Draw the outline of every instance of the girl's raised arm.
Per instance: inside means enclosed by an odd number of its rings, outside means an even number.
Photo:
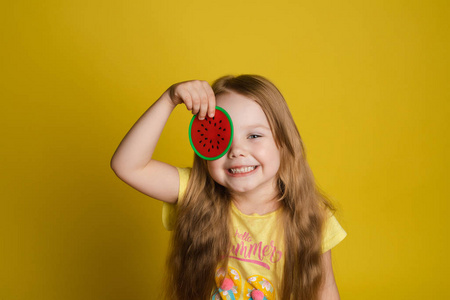
[[[196,80],[183,82],[174,85],[164,92],[162,96],[143,114],[126,135],[116,150],[111,160],[111,167],[118,177],[134,188],[151,197],[169,203],[176,203],[178,196],[179,179],[177,170],[174,166],[152,159],[153,153],[162,131],[170,115],[175,107],[179,104],[184,103],[187,109],[194,114],[198,114],[199,119],[204,119],[207,113],[210,117],[214,117],[215,101],[214,93],[208,82]]]

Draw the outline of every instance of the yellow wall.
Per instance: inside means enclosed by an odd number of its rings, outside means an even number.
[[[212,80],[224,74],[257,73],[272,79],[285,95],[306,145],[309,159],[318,182],[337,204],[339,219],[349,235],[333,252],[336,279],[343,299],[449,299],[450,293],[445,286],[449,278],[448,241],[449,184],[447,171],[449,166],[449,6],[448,1],[351,1],[241,1],[143,1],[45,1],[10,1],[1,8],[1,116],[0,299],[158,299],[168,239],[160,220],[161,204],[132,189],[115,177],[109,166],[111,156],[125,134],[144,111],[174,82],[192,79]],[[192,159],[187,133],[190,116],[181,106],[171,118],[154,157],[176,165],[188,166]]]

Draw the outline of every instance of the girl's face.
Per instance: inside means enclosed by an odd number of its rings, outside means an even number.
[[[280,153],[276,145],[266,117],[260,106],[254,101],[242,95],[232,92],[227,92],[216,97],[217,105],[225,109],[231,117],[234,129],[234,135],[232,144],[227,154],[217,160],[207,162],[209,173],[215,181],[229,190],[232,195],[250,195],[250,194],[268,197],[274,197],[277,193],[277,184],[276,175],[280,166]]]

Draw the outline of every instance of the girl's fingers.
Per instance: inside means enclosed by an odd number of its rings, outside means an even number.
[[[204,98],[201,103],[202,103],[200,107],[200,109],[198,115],[199,120],[203,120],[206,116],[208,108],[207,109],[206,98]]]
[[[193,89],[192,89],[189,91],[192,98],[192,113],[194,114],[198,114],[201,106],[200,96],[197,90]]]
[[[208,82],[204,81],[195,80],[182,83],[176,88],[175,95],[177,97],[185,104],[187,109],[191,111],[193,114],[197,114],[199,119],[202,120],[208,115],[213,118],[215,110],[215,96],[213,91]]]
[[[174,93],[176,97],[180,98],[180,99],[185,105],[188,110],[191,111],[193,106],[192,99],[191,95],[190,94],[187,90],[182,88],[178,88]]]
[[[208,104],[207,102],[208,107],[208,111],[207,112],[209,117],[214,117],[215,113],[215,108],[216,104],[215,95],[213,90],[207,81],[203,81],[203,85],[207,98]]]
[[[207,85],[207,83],[206,81],[202,81],[201,80],[199,89],[200,88],[199,92],[201,104],[200,109],[199,115],[198,116],[200,120],[203,120],[206,116],[209,111],[209,96],[204,86],[206,82]]]
[[[202,120],[205,118],[208,108],[208,97],[203,87],[203,82],[198,80],[197,80],[190,82],[189,89],[190,92],[193,100],[193,108],[192,112],[193,114],[197,114],[199,119]]]

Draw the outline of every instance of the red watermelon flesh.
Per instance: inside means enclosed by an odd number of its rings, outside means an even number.
[[[220,158],[227,152],[231,145],[233,133],[233,128],[231,119],[226,111],[220,107],[216,107],[214,118],[205,117],[205,120],[199,120],[196,115],[192,118],[190,126],[190,143],[197,155],[207,160],[212,160]]]

